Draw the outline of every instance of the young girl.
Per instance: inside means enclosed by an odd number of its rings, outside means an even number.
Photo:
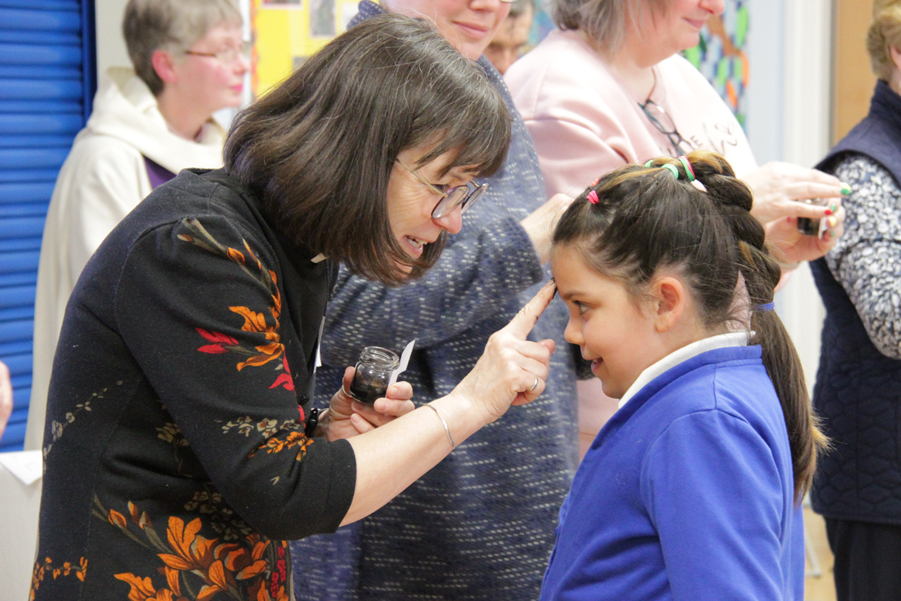
[[[556,545],[543,583],[542,600],[803,600],[804,557],[801,500],[814,471],[817,452],[826,442],[815,426],[798,357],[773,307],[773,293],[781,271],[764,246],[764,230],[751,213],[752,195],[721,156],[698,150],[687,157],[658,159],[643,166],[627,166],[610,173],[577,198],[561,219],[554,234],[551,264],[559,292],[571,312],[564,338],[580,347],[607,395],[621,399],[619,410],[599,433],[583,461],[561,512]]]

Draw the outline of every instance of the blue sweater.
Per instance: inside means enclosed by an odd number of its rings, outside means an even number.
[[[443,461],[380,511],[334,535],[315,537],[295,543],[295,589],[299,599],[479,599],[494,601],[536,599],[553,544],[557,513],[577,467],[576,349],[562,339],[569,312],[557,298],[541,317],[529,339],[554,339],[557,345],[545,391],[533,404],[511,408],[501,419],[477,432]],[[317,373],[317,394],[323,406],[340,385],[345,366],[354,364],[363,346],[375,344],[400,351],[409,340],[416,338],[416,349],[402,378],[413,385],[417,405],[449,393],[474,366],[491,334],[505,325],[549,277],[519,222],[545,202],[544,186],[533,144],[498,72],[483,57],[479,62],[514,116],[512,143],[502,169],[490,178],[487,194],[464,215],[462,232],[448,238],[448,245],[435,267],[421,280],[394,290],[341,272],[329,307],[322,348],[323,365]],[[363,1],[358,20],[382,11],[376,4]]]
[[[561,512],[556,546],[544,580],[541,600],[636,601],[673,599],[686,601],[803,600],[804,570],[802,510],[794,502],[792,463],[783,412],[763,365],[760,346],[720,348],[696,356],[668,370],[640,390],[602,429],[583,461]]]

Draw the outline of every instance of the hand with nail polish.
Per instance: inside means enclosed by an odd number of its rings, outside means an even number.
[[[847,186],[837,178],[824,172],[787,163],[771,162],[741,178],[751,187],[754,197],[754,207],[751,212],[766,228],[767,239],[779,261],[788,264],[814,260],[822,256],[831,249],[844,230],[845,213],[841,203],[842,197],[850,192]],[[828,219],[828,228],[822,237],[807,236],[798,231],[797,218]],[[821,205],[803,201],[815,198],[826,202]]]

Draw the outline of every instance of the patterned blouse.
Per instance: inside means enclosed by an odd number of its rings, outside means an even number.
[[[853,192],[844,204],[846,211],[845,232],[836,245],[826,256],[827,263],[836,280],[841,283],[855,307],[872,342],[880,352],[890,358],[901,359],[901,280],[898,276],[901,259],[901,190],[891,173],[874,160],[859,154],[852,154],[837,164],[834,174],[844,182],[848,183]]]
[[[337,270],[329,261],[314,263],[306,250],[290,243],[268,225],[254,197],[222,172],[185,172],[155,191],[113,231],[88,264],[69,303],[52,377],[44,443],[45,470],[38,560],[34,567],[31,598],[77,600],[290,599],[290,558],[286,540],[336,530],[351,503],[355,481],[355,459],[349,443],[307,438],[304,431],[321,320]]]

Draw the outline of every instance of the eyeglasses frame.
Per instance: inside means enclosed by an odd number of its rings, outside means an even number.
[[[457,206],[461,206],[461,214],[470,208],[477,200],[483,196],[488,187],[488,183],[477,184],[471,181],[459,186],[455,186],[443,192],[434,185],[424,179],[419,173],[398,160],[396,162],[409,172],[418,181],[430,189],[429,190],[439,198],[431,214],[432,219],[439,219],[451,213]],[[454,194],[461,188],[466,188],[466,193],[457,201],[448,206],[442,208],[442,204],[448,198]]]
[[[248,41],[243,41],[240,50],[230,46],[224,49],[214,53],[210,52],[202,52],[190,50],[184,50],[182,54],[193,56],[208,57],[217,59],[221,63],[225,65],[233,64],[237,61],[239,56],[249,60],[253,47],[253,43]],[[233,55],[230,59],[223,58],[223,56]]]
[[[672,146],[678,155],[685,155],[692,151],[692,146],[678,131],[674,121],[670,115],[658,104],[649,98],[645,103],[637,103],[646,117],[659,132],[666,136]],[[649,111],[648,106],[653,105],[658,111],[668,119],[672,125],[672,130],[667,130],[663,123]]]

